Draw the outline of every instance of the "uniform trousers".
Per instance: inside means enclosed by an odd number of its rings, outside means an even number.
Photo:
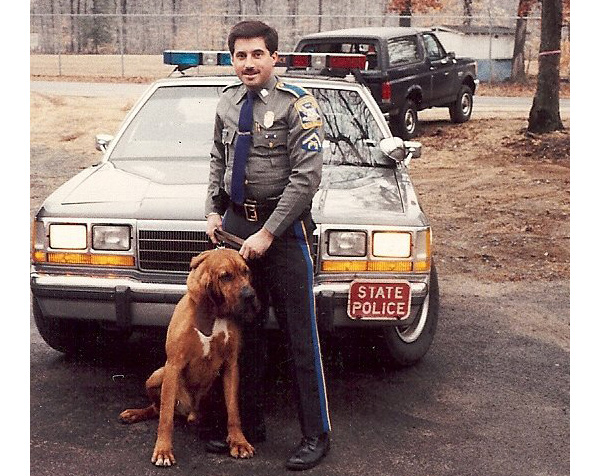
[[[292,363],[293,379],[297,396],[300,426],[303,436],[314,436],[330,431],[329,413],[316,318],[315,301],[313,293],[313,264],[310,252],[314,227],[310,212],[297,220],[279,237],[275,237],[272,244],[263,257],[248,262],[253,278],[253,283],[261,304],[261,310],[257,319],[244,325],[242,351],[240,357],[240,410],[243,430],[251,442],[254,437],[264,439],[265,432],[263,407],[265,391],[264,384],[267,361],[267,345],[264,327],[269,314],[269,302],[273,305],[276,319],[286,338]],[[230,207],[223,218],[223,229],[245,239],[260,229],[266,220],[248,221],[244,215],[236,212]]]

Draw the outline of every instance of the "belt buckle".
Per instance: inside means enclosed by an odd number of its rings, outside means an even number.
[[[243,203],[246,219],[246,220],[252,222],[258,222],[257,204],[258,203],[250,201],[246,201]]]

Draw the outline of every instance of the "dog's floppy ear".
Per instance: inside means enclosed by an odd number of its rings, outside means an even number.
[[[198,267],[207,257],[210,252],[210,249],[209,251],[205,251],[194,257],[192,259],[190,263],[190,269],[194,269]]]
[[[202,264],[206,259],[210,251],[206,251],[192,258],[190,264],[191,272],[189,273],[186,284],[187,284],[188,291],[191,295],[194,301],[198,302],[202,301],[202,297],[206,290],[206,285],[202,282],[204,273]]]

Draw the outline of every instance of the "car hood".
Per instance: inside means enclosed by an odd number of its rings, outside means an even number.
[[[78,218],[100,218],[153,220],[204,220],[204,207],[209,169],[209,161],[196,159],[172,161],[161,160],[127,161],[104,163],[85,170],[61,187],[46,200],[40,212],[40,216],[64,216]],[[348,166],[324,166],[321,185],[313,201],[313,215],[316,223],[389,224],[400,225],[404,223],[415,224],[415,217],[408,217],[406,211],[411,206],[405,190],[412,187],[410,182],[402,182],[402,176],[397,169]],[[415,202],[415,208],[421,213]]]

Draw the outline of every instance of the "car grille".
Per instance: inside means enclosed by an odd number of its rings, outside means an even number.
[[[140,269],[147,271],[166,271],[187,273],[192,258],[203,251],[214,248],[209,243],[207,234],[202,231],[158,231],[140,230],[138,234],[138,248]]]

